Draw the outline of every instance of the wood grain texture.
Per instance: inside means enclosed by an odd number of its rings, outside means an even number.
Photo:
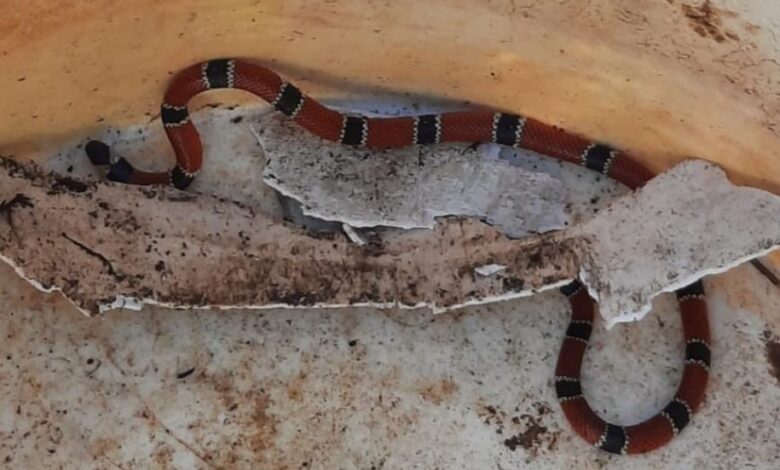
[[[612,2],[605,0],[560,3],[469,0],[306,2],[301,1],[159,2],[140,0],[135,2],[34,0],[21,7],[13,0],[1,0],[0,9],[14,13],[0,18],[0,84],[5,97],[0,119],[0,151],[20,153],[88,134],[94,129],[154,118],[169,75],[194,61],[225,55],[257,59],[282,71],[319,97],[351,94],[372,95],[393,91],[476,103],[527,114],[637,152],[658,171],[687,156],[698,156],[724,165],[735,181],[780,192],[780,139],[777,134],[778,61],[771,26],[780,16],[780,6],[766,0],[743,1],[739,13],[712,8],[703,12],[675,2]]]

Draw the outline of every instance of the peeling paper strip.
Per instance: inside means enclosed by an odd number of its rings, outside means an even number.
[[[486,277],[491,276],[499,272],[503,271],[506,267],[502,265],[496,264],[491,264],[482,266],[475,268],[475,272],[480,275]]]
[[[0,255],[24,277],[46,292],[57,289],[82,310],[94,314],[119,306],[135,308],[144,303],[178,307],[234,308],[309,307],[358,305],[419,307],[426,304],[437,310],[522,296],[565,282],[577,273],[580,240],[537,238],[514,241],[477,221],[460,219],[443,221],[433,229],[397,233],[359,248],[341,234],[311,234],[258,214],[244,205],[209,196],[181,192],[168,187],[150,188],[102,182],[89,183],[45,173],[37,166],[0,158],[0,200],[10,200],[15,194],[25,194],[34,207],[15,207],[10,210],[11,225],[0,216]],[[473,268],[492,263],[504,264],[507,270],[489,278],[474,276]]]
[[[350,240],[354,243],[359,246],[365,246],[367,242],[354,228],[347,224],[342,224],[342,228],[344,232]]]

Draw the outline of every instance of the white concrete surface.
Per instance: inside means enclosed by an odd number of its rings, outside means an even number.
[[[660,451],[641,457],[611,457],[590,448],[571,432],[558,409],[552,380],[554,363],[568,316],[565,300],[555,293],[432,317],[426,313],[353,309],[322,311],[172,311],[147,307],[143,312],[115,312],[94,320],[83,316],[58,296],[39,293],[3,265],[0,269],[0,460],[5,468],[153,468],[370,469],[656,468],[771,469],[780,466],[780,363],[767,361],[771,347],[780,356],[780,291],[748,265],[706,280],[713,323],[713,367],[707,402],[682,435]],[[683,343],[674,301],[664,295],[646,320],[605,330],[597,327],[585,363],[584,382],[589,400],[606,417],[627,424],[651,415],[671,397],[681,372]]]

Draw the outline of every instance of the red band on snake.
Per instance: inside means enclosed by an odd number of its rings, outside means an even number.
[[[161,118],[178,162],[169,172],[146,172],[137,170],[123,158],[112,162],[108,146],[98,141],[91,141],[86,148],[88,156],[96,165],[110,165],[108,179],[133,184],[170,184],[180,189],[188,188],[202,165],[203,155],[200,137],[189,116],[187,105],[191,97],[212,89],[231,88],[245,90],[263,99],[304,128],[323,139],[348,145],[379,149],[450,142],[491,142],[525,149],[567,162],[584,166],[616,180],[635,190],[654,176],[646,167],[627,154],[600,143],[596,143],[529,117],[490,111],[468,111],[400,117],[377,118],[343,114],[325,107],[267,68],[240,60],[218,59],[191,66],[175,76],[165,95],[161,110]],[[683,376],[674,399],[658,414],[636,425],[622,426],[606,423],[592,410],[583,396],[580,381],[580,369],[594,321],[594,304],[581,284],[576,281],[560,290],[570,299],[572,315],[560,352],[555,374],[556,391],[566,418],[576,433],[593,446],[611,453],[624,454],[644,453],[661,447],[682,431],[704,400],[710,362],[708,313],[701,281],[677,291],[686,344]]]

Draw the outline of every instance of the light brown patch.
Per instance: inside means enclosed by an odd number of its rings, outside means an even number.
[[[439,405],[448,400],[449,400],[458,389],[458,385],[449,379],[443,379],[424,386],[419,389],[418,392],[425,401],[432,403],[435,405]]]
[[[780,321],[780,312],[776,313],[770,308],[771,303],[767,297],[766,290],[757,288],[761,284],[765,282],[754,266],[748,263],[733,269],[727,276],[715,276],[710,279],[713,292],[723,295],[729,306],[767,315],[767,319],[771,321],[774,315]]]
[[[307,378],[307,374],[305,371],[301,371],[300,373],[291,380],[287,386],[287,395],[291,401],[302,402],[305,394],[305,382]]]
[[[249,448],[255,451],[262,451],[273,447],[276,433],[276,422],[274,418],[268,414],[268,410],[270,403],[270,399],[265,395],[258,395],[254,398],[253,405],[253,411],[251,417],[251,424],[255,430],[248,435],[248,439]]]
[[[88,451],[95,459],[108,458],[119,449],[119,445],[114,439],[98,438],[89,442],[87,446]]]
[[[162,444],[153,454],[153,460],[158,466],[158,468],[165,469],[172,468],[173,460],[173,453],[171,449],[168,445]]]
[[[228,373],[217,372],[219,373],[205,374],[198,375],[198,379],[210,383],[214,390],[219,396],[220,401],[225,409],[234,409],[238,403],[233,383],[234,377]]]
[[[780,250],[776,250],[768,255],[766,259],[770,262],[768,264],[772,266],[775,270],[780,271]]]

